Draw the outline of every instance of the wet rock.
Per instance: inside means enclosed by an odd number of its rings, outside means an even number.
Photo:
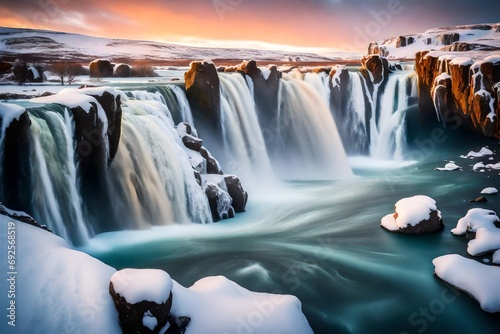
[[[182,141],[184,145],[188,148],[198,152],[200,151],[203,145],[203,141],[202,140],[191,135],[186,134],[186,135],[182,137]]]
[[[211,154],[205,147],[201,147],[200,152],[200,153],[204,159],[205,158],[207,162],[207,174],[218,174],[222,175],[224,173],[223,172],[219,163]]]
[[[488,201],[484,196],[481,196],[473,200],[470,200],[470,202],[484,203]]]
[[[228,190],[224,179],[222,176],[219,178],[209,178],[207,179],[205,175],[203,178],[203,184],[206,196],[207,196],[212,215],[213,221],[217,222],[221,220],[230,218],[230,214],[232,210],[232,201],[231,197],[227,191]],[[234,217],[234,210],[232,214]]]
[[[236,213],[244,212],[248,199],[248,193],[244,189],[239,178],[234,175],[225,175],[224,179],[227,187],[227,190],[232,199],[232,206]]]

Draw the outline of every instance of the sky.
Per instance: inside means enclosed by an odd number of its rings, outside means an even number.
[[[292,50],[302,48],[316,52],[341,51],[365,51],[369,42],[404,34],[423,32],[430,28],[453,25],[500,22],[500,1],[496,0],[286,0],[125,0],[118,1],[104,0],[2,0],[0,4],[0,26],[46,29],[105,37],[151,40],[199,46],[222,47],[284,49]]]

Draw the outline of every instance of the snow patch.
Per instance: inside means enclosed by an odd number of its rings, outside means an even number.
[[[461,169],[461,167],[457,165],[452,161],[451,161],[448,163],[443,167],[439,167],[435,168],[435,170],[442,171],[453,171]]]
[[[463,66],[469,66],[473,64],[474,64],[474,62],[471,58],[467,57],[456,57],[450,61],[451,66],[452,65]]]
[[[158,322],[157,318],[152,315],[150,311],[147,311],[144,315],[142,321],[143,326],[149,328],[152,332],[154,329],[158,324]]]
[[[488,188],[484,188],[481,192],[481,194],[497,194],[498,192],[497,188],[493,187],[486,187]]]
[[[485,265],[474,260],[468,259],[456,254],[451,254],[439,257],[433,260],[436,275],[445,281],[459,289],[465,291],[480,303],[482,309],[487,312],[500,312],[500,289],[498,289],[498,283],[500,280],[500,267]]]
[[[129,304],[135,304],[142,301],[148,301],[161,304],[168,300],[172,289],[172,280],[168,274],[163,270],[151,269],[124,269],[115,273],[110,280],[113,285],[115,292],[126,299]]]
[[[488,228],[496,228],[494,223],[500,220],[494,211],[486,209],[478,208],[474,208],[469,210],[465,216],[459,219],[455,228],[451,230],[451,233],[455,235],[463,235],[467,232],[476,232],[478,229],[483,227]]]
[[[382,226],[391,231],[396,231],[410,226],[416,226],[421,222],[430,218],[431,211],[436,211],[437,209],[435,200],[425,195],[416,195],[416,196],[400,199],[395,205],[395,214],[389,214],[383,217],[381,221]]]
[[[479,228],[476,232],[475,239],[469,241],[467,251],[470,255],[474,256],[478,256],[486,253],[493,252],[500,249],[500,229],[496,228]]]
[[[466,156],[462,156],[460,157],[471,158],[475,158],[487,156],[495,154],[487,147],[482,147],[478,152],[472,151],[470,151]]]
[[[15,120],[19,121],[21,115],[25,112],[25,108],[22,107],[14,104],[4,103],[0,103],[0,117],[2,120],[2,127],[1,131],[2,135],[4,134],[6,129],[9,127],[13,120]]]

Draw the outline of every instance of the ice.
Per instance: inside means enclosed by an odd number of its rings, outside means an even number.
[[[126,299],[129,304],[135,304],[142,301],[148,301],[161,304],[168,300],[172,287],[172,280],[168,274],[164,271],[155,269],[124,269],[114,273],[110,280],[113,285],[115,292]]]
[[[474,260],[468,259],[456,254],[449,254],[437,258],[433,260],[436,275],[443,280],[461,290],[465,291],[480,303],[481,307],[484,311],[493,313],[500,312],[500,289],[498,289],[498,283],[500,280],[500,267],[485,265]]]
[[[494,211],[486,209],[478,208],[470,209],[464,217],[460,218],[455,228],[451,230],[451,233],[455,235],[463,235],[467,232],[476,232],[480,228],[484,227],[489,228],[496,228],[494,223],[500,220]]]

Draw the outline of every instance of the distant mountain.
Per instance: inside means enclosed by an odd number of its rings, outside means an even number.
[[[386,40],[370,43],[368,51],[369,54],[380,54],[395,59],[414,59],[416,52],[429,50],[442,51],[500,51],[500,22],[493,24],[482,24],[459,26],[446,27],[431,29],[423,33],[398,36]]]
[[[13,59],[19,55],[29,58],[33,61],[50,61],[62,59],[85,62],[98,58],[110,58],[116,61],[127,60],[142,60],[158,62],[177,60],[228,59],[240,60],[251,59],[256,60],[318,62],[340,60],[344,55],[337,57],[331,54],[327,55],[320,55],[316,54],[250,49],[214,48],[196,47],[150,41],[103,38],[78,34],[41,30],[0,27],[0,57]]]

